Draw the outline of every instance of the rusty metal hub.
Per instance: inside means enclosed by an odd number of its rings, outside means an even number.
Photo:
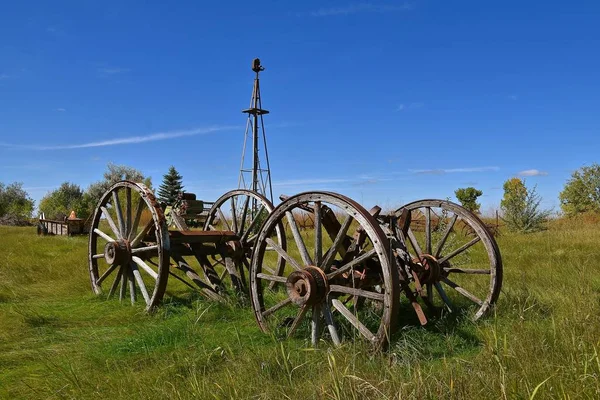
[[[318,303],[324,299],[328,291],[328,282],[325,274],[319,267],[309,266],[302,270],[293,272],[288,276],[286,284],[286,289],[292,302],[300,306],[305,305],[313,305]]]
[[[421,254],[419,259],[413,260],[421,266],[420,271],[418,271],[419,280],[422,284],[427,283],[432,283],[439,282],[442,276],[443,269],[434,256],[429,254]]]
[[[110,242],[105,245],[104,252],[105,259],[108,264],[111,265],[115,264],[120,265],[127,264],[131,259],[131,250],[128,242],[123,240],[118,241]]]

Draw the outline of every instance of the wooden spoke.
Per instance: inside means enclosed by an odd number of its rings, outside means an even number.
[[[322,312],[324,316],[325,322],[328,328],[330,335],[335,346],[339,346],[341,343],[337,330],[334,323],[332,314],[328,302],[322,303]]]
[[[194,290],[198,290],[198,287],[194,286],[179,276],[175,274],[171,271],[169,271],[169,275],[170,275],[177,279],[181,282],[189,287]]]
[[[123,216],[119,198],[118,195],[118,190],[114,190],[112,193],[113,201],[113,205],[115,209],[116,214],[119,225],[120,231],[123,235],[126,231],[125,228],[125,224]]]
[[[116,290],[121,279],[121,277],[123,273],[123,267],[121,266],[112,284],[108,294],[108,298],[111,298],[114,294]]]
[[[136,282],[137,282],[138,286],[143,297],[147,304],[150,302],[150,297],[148,293],[147,289],[140,273],[140,272],[135,263],[131,263],[130,267],[131,269]]]
[[[371,250],[354,259],[338,269],[326,275],[329,281],[330,280],[343,273],[349,270],[355,266],[371,258],[376,255],[376,249],[371,249]]]
[[[250,196],[246,196],[246,199],[244,203],[242,214],[242,221],[245,221],[247,217],[247,213],[250,200]],[[240,234],[242,234],[243,236],[244,230],[244,223],[242,222],[240,229]]]
[[[294,320],[288,332],[287,337],[289,338],[293,335],[300,323],[304,317],[308,309],[308,305],[304,304],[301,308],[297,316]]]
[[[427,254],[431,254],[432,249],[431,240],[431,209],[430,207],[426,207],[425,218],[425,228],[426,252]]]
[[[355,328],[359,330],[360,333],[370,341],[372,341],[375,339],[375,335],[365,326],[360,322],[356,316],[338,300],[333,298],[332,303],[333,307],[352,324]]]
[[[253,219],[241,237],[241,241],[242,243],[246,242],[250,242],[254,241],[257,237],[259,235],[255,235],[251,237],[253,238],[248,238],[249,234],[250,234],[257,224],[259,220],[259,217],[265,208],[266,207],[262,206],[259,208],[259,212],[257,214]]]
[[[223,222],[223,223],[227,229],[225,230],[231,231],[231,227],[225,217],[221,209],[220,208],[216,208],[218,209],[216,210],[219,217]]]
[[[145,203],[143,197],[140,197],[138,203],[136,207],[135,217],[130,230],[128,234],[128,239],[131,240],[133,236],[136,232],[138,228],[139,222],[144,208],[143,206]]]
[[[443,287],[439,282],[435,282],[435,287],[439,294],[449,310],[451,311],[453,310],[453,306],[451,301],[447,295]]]
[[[158,278],[158,274],[140,258],[136,256],[132,256],[132,261],[135,263],[151,276],[156,280]]]
[[[434,255],[437,259],[440,255],[444,245],[458,218],[458,214],[454,214],[454,215],[447,227],[442,238],[438,244],[436,248]]]
[[[287,211],[286,216],[287,218],[300,254],[305,265],[313,265],[313,263],[305,245],[301,234],[297,225],[294,217],[291,211]]]
[[[433,284],[431,283],[426,283],[427,295],[427,302],[432,305],[433,305]]]
[[[338,285],[330,285],[329,287],[331,292],[343,293],[367,298],[384,302],[384,294],[350,287]]]
[[[131,188],[127,186],[126,191],[126,213],[125,218],[126,216],[125,225],[125,230],[123,235],[124,237],[128,237],[132,224],[132,200],[131,196],[132,196]]]
[[[293,268],[297,270],[301,270],[302,268],[298,262],[293,258],[282,248],[270,238],[267,238],[266,241],[274,250],[288,262],[292,265]]]
[[[154,227],[154,220],[150,220],[133,240],[131,241],[130,246],[132,247],[136,247],[144,238],[149,232],[152,227]]]
[[[137,295],[133,272],[130,267],[129,269],[128,267],[128,279],[129,283],[130,295],[131,303],[134,304],[137,300]]]
[[[408,239],[412,246],[418,257],[420,257],[423,253],[414,234],[410,228],[409,228],[407,232]]]
[[[101,285],[101,283],[120,265],[116,264],[113,264],[100,276],[96,282],[97,285]]]
[[[131,254],[137,254],[141,253],[156,250],[156,252],[159,248],[159,246],[157,245],[153,245],[151,246],[136,248],[131,250]]]
[[[316,266],[321,266],[323,256],[322,249],[322,210],[320,202],[315,202],[314,209],[314,220],[315,238],[315,242],[314,261]]]
[[[91,257],[94,259],[100,259],[105,257],[104,253],[100,253],[102,254],[95,254]]]
[[[117,239],[123,239],[123,238],[119,229],[116,225],[105,206],[101,206],[100,209],[101,209],[106,220],[114,234],[119,238]]]
[[[292,302],[291,297],[290,299],[289,297],[284,300],[278,303],[272,307],[262,312],[262,317],[266,317],[272,314],[282,308],[286,306]]]
[[[442,278],[442,281],[454,289],[459,293],[465,297],[469,299],[480,306],[483,305],[483,301],[481,300],[477,297],[447,278]]]
[[[311,342],[313,347],[317,347],[319,339],[320,334],[321,320],[321,307],[319,304],[315,304],[312,308],[311,334]]]
[[[275,282],[280,282],[285,283],[287,282],[287,278],[285,277],[274,275],[265,274],[261,273],[256,274],[257,278]]]
[[[123,301],[124,298],[126,294],[128,275],[126,266],[123,266],[122,269],[121,279],[121,283],[119,297],[119,301]]]
[[[472,246],[480,241],[482,239],[478,236],[472,240],[451,253],[438,260],[438,263],[441,264],[447,261],[466,250]]]
[[[104,232],[97,228],[95,228],[94,231],[95,233],[103,238],[109,242],[115,242],[115,240],[105,233]]]
[[[239,235],[238,226],[238,224],[236,212],[235,197],[231,197],[231,210],[232,216],[233,232],[234,232]],[[243,219],[240,223],[242,226],[244,223]]]
[[[325,273],[328,273],[333,262],[338,252],[338,250],[343,240],[346,236],[348,230],[352,222],[352,218],[349,214],[344,221],[333,242],[324,259],[322,268]]]
[[[484,274],[488,275],[491,274],[491,270],[487,269],[468,269],[452,267],[450,268],[444,268],[444,272],[445,271],[449,273],[455,273],[474,274]]]

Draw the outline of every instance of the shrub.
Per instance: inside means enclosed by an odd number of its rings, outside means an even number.
[[[538,231],[542,229],[550,214],[550,210],[544,210],[540,209],[540,205],[542,198],[536,192],[536,187],[529,191],[523,181],[518,178],[513,178],[508,180],[504,184],[504,196],[501,202],[501,207],[503,214],[502,218],[505,222],[509,230],[526,233]]]

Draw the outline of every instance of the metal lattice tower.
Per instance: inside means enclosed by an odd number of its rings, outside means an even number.
[[[273,202],[271,176],[264,125],[263,115],[270,113],[262,107],[260,91],[259,73],[264,70],[260,63],[260,59],[254,58],[252,65],[252,69],[256,74],[254,81],[253,91],[249,108],[241,111],[248,114],[248,119],[246,127],[244,141],[238,185],[239,188],[249,189],[261,194]],[[247,145],[250,138],[252,142],[252,160],[250,166],[246,156],[250,151]],[[263,149],[260,148],[261,136],[262,136]],[[262,169],[261,164],[267,167]]]

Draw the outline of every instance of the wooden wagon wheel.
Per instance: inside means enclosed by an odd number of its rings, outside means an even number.
[[[258,237],[250,271],[250,289],[252,304],[258,324],[263,331],[286,337],[297,336],[310,337],[312,345],[316,346],[322,334],[327,335],[337,346],[343,341],[358,337],[365,339],[377,348],[385,346],[394,327],[398,301],[398,272],[390,263],[388,241],[376,220],[361,206],[345,196],[327,192],[309,192],[290,197],[280,204],[269,216],[262,227]],[[287,236],[295,238],[287,244],[287,250],[282,249],[275,241],[277,226],[284,226]],[[272,274],[278,258],[266,252],[267,247],[275,249],[276,254],[288,261],[282,276]],[[306,212],[314,216],[315,226],[308,231],[300,231],[297,222]],[[271,289],[271,282],[283,283]],[[323,319],[328,329],[321,329]]]
[[[456,204],[445,200],[421,200],[409,204],[395,211],[401,225],[398,231],[412,259],[408,263],[408,273],[415,283],[416,291],[431,308],[442,306],[452,311],[460,309],[470,310],[472,319],[476,320],[485,315],[496,302],[500,292],[502,281],[502,264],[500,252],[496,242],[483,223],[475,214]]]
[[[140,294],[145,303],[147,311],[153,309],[163,297],[168,279],[169,267],[169,238],[164,216],[151,190],[142,184],[128,181],[122,181],[113,185],[102,197],[95,211],[89,233],[89,268],[92,290],[98,295],[106,295],[110,298],[117,293],[121,301],[129,294],[131,302],[135,303]]]
[[[215,201],[208,214],[204,227],[205,231],[232,231],[237,235],[243,250],[243,255],[239,271],[243,284],[247,286],[247,277],[252,255],[261,225],[274,208],[271,202],[265,197],[251,190],[238,189],[227,192]],[[213,268],[221,273],[221,281],[227,273],[224,261],[221,256],[217,255],[211,258]],[[286,249],[286,239],[282,224],[275,227],[276,237],[275,241],[281,249]],[[268,272],[275,275],[281,276],[285,267],[285,259],[279,255],[274,269]],[[272,289],[278,282],[271,282]]]

